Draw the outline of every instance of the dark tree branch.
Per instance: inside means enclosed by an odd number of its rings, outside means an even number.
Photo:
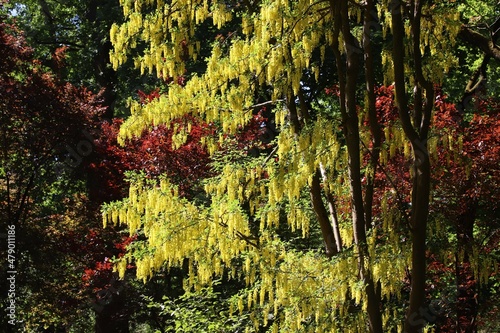
[[[367,182],[365,194],[365,218],[366,222],[365,227],[367,230],[371,228],[372,221],[373,199],[375,188],[374,180],[377,168],[381,143],[381,138],[382,134],[380,125],[377,118],[376,99],[375,88],[376,88],[374,51],[372,47],[372,30],[380,31],[380,26],[374,0],[367,0],[366,3],[363,26],[363,36],[362,43],[364,51],[365,69],[365,75],[366,91],[370,131],[372,135],[372,151],[370,161],[371,166],[373,169],[373,174],[367,174]]]
[[[500,15],[493,24],[489,26],[489,27],[491,34],[492,41],[496,43],[496,41],[500,35]]]
[[[393,40],[394,83],[395,87],[395,99],[403,129],[405,134],[413,145],[419,140],[418,134],[413,127],[408,106],[408,97],[406,93],[406,89],[404,65],[405,52],[404,41],[405,36],[404,33],[405,30],[403,22],[402,5],[398,0],[394,0],[391,5]]]
[[[470,44],[478,48],[486,54],[495,59],[500,61],[500,47],[496,45],[494,41],[499,35],[500,27],[496,27],[497,25],[500,26],[500,22],[494,24],[496,28],[493,38],[488,38],[484,36],[478,32],[471,29],[465,25],[462,26],[457,36],[465,42]]]
[[[500,61],[500,48],[495,44],[500,34],[500,15],[488,28],[490,32],[490,39],[471,29],[465,26],[462,26],[459,36],[462,40],[481,49],[484,53],[483,59],[480,67],[472,75],[468,82],[461,100],[457,106],[460,112],[464,112],[470,102],[470,98],[476,94],[485,85],[487,78],[487,69],[490,59],[493,58]]]
[[[55,20],[52,14],[51,13],[48,3],[44,0],[39,0],[38,2],[41,8],[43,14],[45,18],[46,23],[49,25],[53,25],[53,23]]]

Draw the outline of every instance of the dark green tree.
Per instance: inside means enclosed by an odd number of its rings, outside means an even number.
[[[86,1],[68,0],[61,1],[49,0],[22,0],[6,2],[3,9],[25,34],[28,44],[35,49],[35,57],[59,75],[62,79],[78,86],[83,85],[95,93],[99,93],[102,105],[106,107],[105,118],[110,119],[115,115],[123,116],[126,111],[126,98],[134,91],[142,89],[150,83],[159,81],[148,77],[139,78],[132,66],[128,65],[117,71],[113,70],[109,61],[109,54],[111,47],[109,33],[112,22],[121,22],[123,15],[118,0],[99,1],[95,0]],[[61,50],[65,55],[62,65],[60,59]]]

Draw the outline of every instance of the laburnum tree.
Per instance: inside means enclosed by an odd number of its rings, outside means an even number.
[[[203,137],[214,134],[215,125],[204,124],[189,115],[173,122],[173,127],[159,126],[143,132],[141,136],[129,141],[123,146],[117,144],[118,132],[122,120],[116,119],[111,123],[103,122],[101,132],[94,142],[94,154],[87,159],[88,187],[91,202],[101,202],[120,199],[128,194],[127,180],[139,176],[152,180],[162,175],[168,175],[169,179],[178,186],[180,197],[204,201],[202,181],[215,173],[211,166],[214,162],[207,150],[200,141]],[[108,253],[104,262],[98,251],[85,249],[86,257],[95,253],[96,264],[87,268],[84,275],[85,288],[92,288],[98,297],[94,306],[102,311],[96,311],[96,331],[118,330],[117,322],[128,316],[126,320],[133,328],[143,324],[163,330],[170,329],[179,318],[166,312],[162,297],[171,299],[182,294],[182,280],[183,268],[161,273],[161,278],[155,279],[150,286],[138,287],[128,280],[124,283],[113,278],[113,264]],[[255,150],[263,147],[257,146],[255,139],[263,134],[262,124],[266,119],[257,111],[252,121],[236,135],[232,137],[233,143],[221,145],[221,151],[228,152],[233,149]],[[212,290],[207,294],[182,295],[186,300],[195,297],[201,302],[197,306],[204,307],[208,301],[212,302],[218,290]],[[158,89],[148,93],[138,92],[138,101],[142,104],[150,103],[161,96]],[[99,244],[102,240],[92,229],[92,236],[87,237],[83,243],[88,243],[88,247],[102,248]],[[223,319],[213,327],[236,327],[238,321],[224,323]],[[132,240],[142,239],[141,235],[134,235],[118,245],[121,249]],[[227,306],[224,300],[218,300],[218,306],[211,306],[216,311],[219,306]],[[109,300],[100,300],[98,295],[105,295]],[[198,322],[191,327],[200,327],[204,323]],[[231,292],[225,283],[224,293]],[[131,272],[135,269],[134,265],[128,265]],[[217,316],[218,312],[211,312],[209,316]],[[151,311],[138,309],[141,305]],[[182,84],[182,80],[178,79],[176,84]],[[124,299],[125,295],[130,295],[129,299]],[[168,308],[175,306],[173,301]],[[121,251],[116,257],[122,256]]]
[[[142,45],[133,62],[143,72],[157,73],[158,77],[187,77],[183,85],[171,84],[163,95],[149,103],[131,103],[131,117],[120,126],[119,142],[125,146],[149,128],[164,125],[187,140],[176,120],[189,116],[217,126],[217,131],[200,139],[213,156],[253,119],[255,109],[266,105],[272,115],[261,127],[276,126],[277,138],[265,152],[257,154],[241,151],[238,157],[219,158],[218,172],[204,183],[204,201],[184,197],[175,181],[164,175],[154,179],[135,175],[131,180],[128,198],[104,206],[103,221],[128,225],[130,234],[142,236],[116,264],[122,277],[131,261],[136,265],[137,277],[147,282],[159,269],[188,266],[189,272],[184,287],[198,289],[219,277],[245,280],[248,287],[234,300],[233,314],[251,311],[253,324],[247,331],[319,332],[323,331],[418,332],[428,328],[430,313],[427,259],[436,248],[428,246],[429,233],[442,222],[431,212],[431,200],[437,192],[432,181],[442,161],[434,156],[440,151],[459,154],[467,138],[436,130],[431,126],[436,107],[436,85],[442,83],[448,71],[459,63],[454,52],[459,37],[470,41],[460,17],[464,9],[454,1],[435,3],[420,1],[307,1],[219,2],[197,1],[157,2],[152,1],[122,2],[125,23],[111,27],[112,61],[115,68],[126,62],[131,50]],[[282,228],[286,227],[308,239],[318,229],[324,244],[322,253],[313,247],[295,247]],[[485,259],[468,256],[473,278],[492,275],[497,262],[484,250]],[[212,49],[203,72],[194,74],[185,72],[207,46]],[[208,42],[200,37],[209,22],[222,31],[227,27],[230,32]],[[495,40],[477,46],[496,60]],[[334,82],[333,98],[326,98],[320,88]],[[465,259],[457,247],[457,267]],[[377,91],[382,85],[390,85],[393,92]],[[382,102],[384,98],[395,102],[392,106]],[[464,226],[457,218],[457,230]]]

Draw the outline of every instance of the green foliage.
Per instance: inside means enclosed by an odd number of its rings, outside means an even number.
[[[240,332],[248,323],[248,314],[241,316],[231,316],[229,313],[229,300],[223,298],[220,292],[214,291],[214,288],[219,288],[220,282],[215,281],[211,286],[204,287],[196,291],[188,291],[179,297],[173,298],[164,295],[162,302],[155,302],[150,297],[146,297],[147,304],[148,308],[154,308],[158,310],[159,314],[163,319],[163,324],[165,328],[162,332],[172,332],[193,333],[202,331],[207,333],[224,332]]]
[[[122,18],[119,1],[85,1],[21,0],[19,1],[10,1],[3,5],[3,11],[9,14],[9,19],[16,22],[25,35],[30,46],[34,48],[36,58],[40,60],[44,66],[56,71],[61,79],[79,86],[84,86],[96,93],[100,92],[104,105],[114,112],[115,116],[125,116],[129,114],[126,104],[127,97],[139,90],[151,90],[163,82],[151,76],[138,76],[131,62],[117,71],[112,70],[109,60],[110,41],[109,32],[112,23],[121,22]]]

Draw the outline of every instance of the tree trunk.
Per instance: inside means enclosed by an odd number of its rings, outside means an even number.
[[[426,271],[426,236],[427,222],[429,210],[430,182],[430,166],[428,154],[426,147],[421,147],[418,151],[422,157],[422,160],[417,159],[415,162],[412,198],[411,223],[412,233],[412,253],[411,286],[410,299],[405,322],[405,333],[414,333],[421,332],[426,323],[426,319],[427,310],[424,305],[425,301]]]
[[[363,33],[363,51],[365,63],[365,78],[366,86],[365,93],[366,93],[370,131],[372,135],[372,145],[370,153],[370,160],[371,172],[366,174],[365,207],[365,218],[366,222],[365,229],[368,230],[372,227],[372,215],[373,199],[375,187],[374,181],[378,165],[382,134],[380,125],[377,118],[375,84],[375,62],[371,44],[372,30],[380,30],[380,26],[378,22],[378,14],[373,0],[367,0],[364,14]]]
[[[330,193],[328,189],[325,189],[325,193],[330,213],[331,224],[335,240],[335,244],[338,252],[342,252],[342,239],[340,235],[340,231],[339,226],[336,206],[335,199],[332,193]],[[326,171],[323,165],[320,162],[320,170],[325,187],[328,182]]]
[[[323,200],[321,193],[320,174],[318,170],[313,177],[312,184],[310,190],[310,194],[313,208],[318,219],[321,229],[325,246],[325,250],[328,257],[331,257],[338,253],[338,251],[332,226],[329,220],[328,213],[324,205]]]
[[[426,233],[429,210],[430,190],[430,163],[427,145],[427,139],[431,114],[434,104],[434,93],[432,83],[426,81],[422,73],[420,46],[420,24],[422,3],[418,0],[411,4],[409,21],[411,25],[412,39],[412,59],[414,63],[415,99],[413,117],[410,115],[406,91],[405,54],[405,30],[402,12],[402,1],[394,0],[390,4],[392,20],[394,78],[396,102],[402,127],[413,148],[414,159],[413,170],[412,203],[410,227],[412,236],[411,273],[411,288],[409,304],[405,320],[404,333],[420,333],[427,322],[428,312],[424,305],[425,299],[426,271]],[[425,101],[421,97],[425,91]]]
[[[111,120],[114,116],[114,108],[117,97],[115,91],[117,79],[116,73],[112,68],[110,61],[109,54],[113,47],[108,35],[106,39],[101,41],[102,35],[101,37],[97,31],[94,31],[92,38],[96,45],[97,50],[93,58],[93,67],[96,80],[101,89],[102,105],[106,107],[106,111],[103,117],[106,119]],[[98,7],[101,2],[94,0],[87,2],[87,11],[86,20],[90,23],[97,26],[104,23],[99,20],[97,14],[99,10]],[[111,22],[105,22],[103,29],[109,31],[111,26]]]
[[[326,255],[331,257],[338,253],[334,233],[328,217],[328,213],[324,204],[321,190],[320,173],[318,169],[314,175],[310,190],[310,196],[313,208],[320,225],[324,242]],[[295,103],[295,97],[290,90],[288,100],[288,107],[290,114],[290,118],[293,125],[295,137],[298,137],[302,128],[302,125],[299,119],[297,107]],[[301,112],[303,118],[309,119],[307,107],[304,103],[302,97],[299,97],[301,104]]]
[[[356,38],[351,34],[348,11],[348,1],[337,1],[331,0],[330,4],[333,11],[333,15],[336,19],[334,25],[334,35],[332,49],[335,55],[337,68],[337,73],[339,77],[340,101],[340,108],[342,116],[344,137],[345,137],[348,155],[348,170],[352,210],[352,218],[355,247],[358,257],[358,272],[360,281],[364,284],[367,298],[368,325],[371,333],[383,333],[379,294],[375,293],[375,283],[371,275],[369,268],[365,266],[365,258],[369,256],[368,247],[366,241],[366,226],[364,202],[361,177],[360,139],[358,121],[359,121],[356,104],[356,91],[362,51]],[[345,59],[340,53],[338,37],[341,32],[344,42],[343,49],[345,53]]]

